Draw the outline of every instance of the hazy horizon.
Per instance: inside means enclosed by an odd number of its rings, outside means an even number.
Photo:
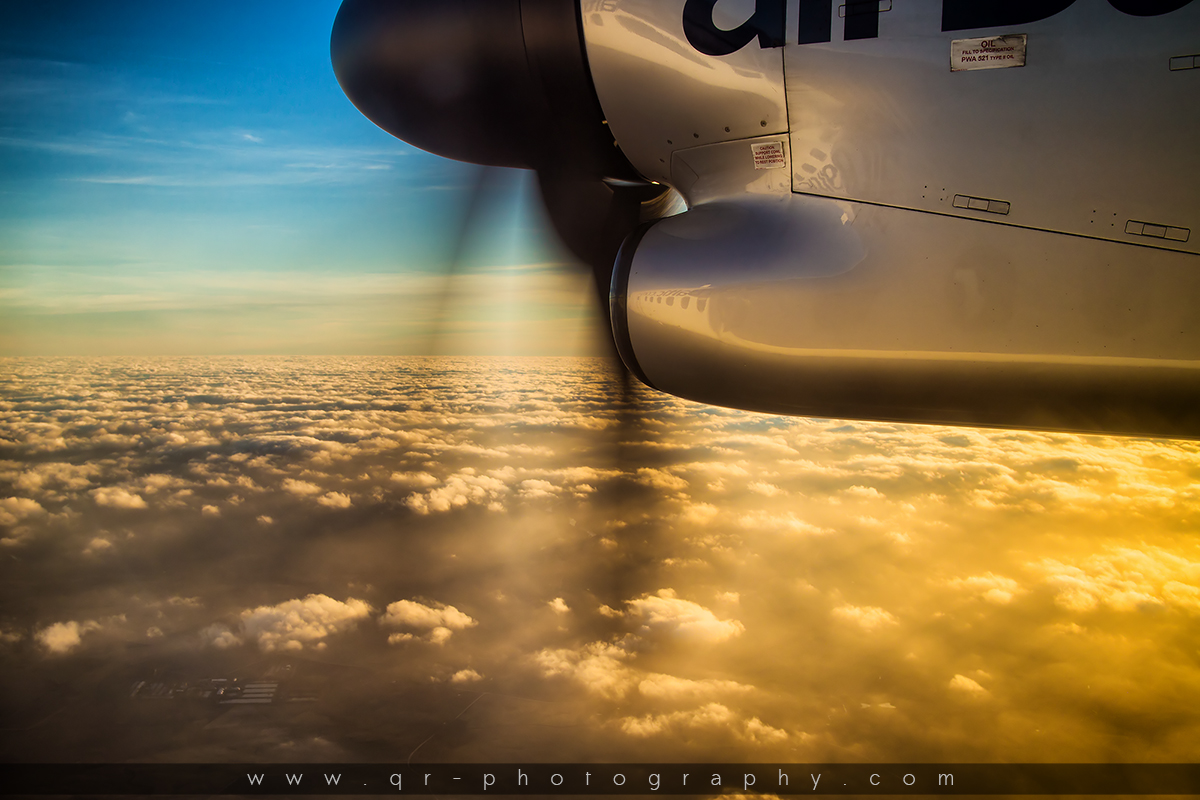
[[[427,154],[381,131],[354,108],[338,86],[329,59],[329,35],[340,0],[174,3],[129,0],[107,4],[60,0],[0,7],[0,276],[0,355],[367,354],[599,354],[591,274],[575,265],[550,231],[531,172],[498,168],[482,192],[482,205],[468,231],[463,215],[479,168]]]

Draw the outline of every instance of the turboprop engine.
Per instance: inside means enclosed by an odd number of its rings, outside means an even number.
[[[769,412],[848,418],[1192,437],[1200,434],[1200,150],[1194,142],[1200,119],[1200,4],[1179,0],[1060,0],[1053,2],[758,0],[456,0],[444,2],[345,0],[333,33],[334,69],[352,101],[385,129],[435,153],[478,163],[536,168],[552,221],[608,290],[614,342],[628,369],[654,388],[698,401]]]

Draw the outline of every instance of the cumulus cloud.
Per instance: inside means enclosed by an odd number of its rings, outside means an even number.
[[[22,491],[37,493],[55,488],[68,491],[79,491],[87,488],[92,484],[91,477],[98,472],[97,466],[90,464],[77,465],[59,462],[51,462],[28,467],[14,481],[15,486]]]
[[[1176,581],[1166,581],[1162,587],[1162,598],[1169,603],[1192,613],[1200,613],[1200,587]]]
[[[102,537],[93,537],[83,552],[87,555],[94,555],[112,549],[114,545],[111,541]]]
[[[1074,564],[1047,558],[1027,565],[1055,592],[1055,601],[1060,607],[1073,612],[1089,612],[1103,605],[1117,611],[1127,612],[1145,608],[1171,606],[1190,613],[1200,611],[1200,563],[1162,548],[1107,547],[1104,552],[1091,555]]]
[[[625,717],[620,722],[621,730],[631,736],[642,738],[663,735],[671,735],[689,738],[690,733],[699,730],[730,733],[741,740],[757,744],[778,744],[788,739],[788,732],[763,723],[757,716],[747,720],[741,720],[735,712],[721,703],[710,703],[695,709],[641,717]]]
[[[467,629],[478,624],[476,620],[453,606],[436,603],[429,605],[415,601],[401,600],[388,605],[380,620],[380,624],[391,627],[403,627],[425,632],[427,640],[435,644],[442,644],[451,638],[453,632]],[[388,642],[394,644],[412,639],[414,635],[401,633],[390,636]]]
[[[1047,747],[1077,760],[1104,760],[1115,735],[1095,719],[1139,720],[1119,733],[1130,759],[1188,758],[1194,716],[1177,701],[1195,687],[1186,644],[1200,608],[1200,555],[1187,533],[1200,508],[1194,443],[785,419],[696,406],[647,392],[636,426],[621,426],[595,365],[509,370],[463,360],[329,361],[314,370],[310,362],[269,362],[226,379],[216,361],[207,378],[172,371],[166,359],[102,399],[74,374],[88,370],[108,381],[113,364],[74,362],[43,380],[59,405],[0,400],[0,488],[1,521],[52,529],[54,536],[11,568],[58,572],[62,598],[35,596],[1,623],[26,635],[13,669],[25,651],[52,652],[35,634],[65,643],[64,663],[106,636],[109,597],[130,603],[124,632],[153,659],[180,645],[176,632],[201,629],[213,650],[259,643],[238,614],[262,603],[250,581],[314,580],[364,599],[424,592],[475,612],[497,603],[486,635],[465,635],[441,618],[375,629],[360,643],[424,645],[395,655],[382,683],[437,679],[443,690],[554,681],[556,695],[621,746],[700,761],[734,744],[795,748],[799,760],[888,760],[898,752],[1019,762]],[[199,594],[206,573],[222,575],[222,589],[191,603],[137,599],[124,581],[128,565],[153,556],[172,592]],[[286,624],[262,621],[278,648],[346,644],[337,635],[293,639]],[[104,507],[98,486],[144,499],[149,511]],[[391,541],[378,521],[402,504],[403,542]],[[623,471],[579,465],[613,463],[611,434],[624,437]],[[80,645],[45,626],[74,616]],[[979,714],[976,725],[938,725],[964,708]],[[218,507],[234,525],[204,524],[203,505]],[[612,572],[628,568],[625,594],[610,597]],[[973,670],[981,660],[1005,665],[995,681]],[[897,665],[902,680],[891,680],[862,659]],[[456,511],[474,517],[469,531],[447,518]],[[322,504],[338,495],[353,502],[346,512]],[[442,369],[461,370],[462,381],[437,378]],[[413,558],[371,558],[397,548]],[[84,617],[97,619],[103,630],[88,634]],[[316,586],[269,598],[303,597]],[[515,661],[514,646],[535,654]]]
[[[504,481],[490,475],[479,475],[470,467],[448,477],[442,485],[424,492],[413,493],[405,499],[404,504],[417,513],[424,515],[432,513],[445,512],[470,505],[485,505],[492,510],[502,510],[503,506],[498,500],[508,491]]]
[[[844,605],[833,609],[832,613],[834,617],[854,624],[866,631],[874,631],[889,626],[897,624],[897,620],[890,612],[878,607],[863,607],[851,605]]]
[[[766,724],[756,717],[746,720],[741,736],[745,740],[760,744],[777,744],[787,740],[789,736],[786,731]]]
[[[680,519],[686,522],[698,525],[704,525],[710,523],[718,513],[718,508],[712,504],[706,503],[688,503],[679,515]]]
[[[351,499],[347,494],[336,492],[330,492],[318,498],[317,502],[322,505],[330,508],[343,509],[348,508],[353,504]]]
[[[416,472],[393,472],[390,476],[390,480],[394,482],[410,486],[426,488],[437,485],[439,480],[427,472],[420,471]]]
[[[320,486],[310,482],[288,478],[282,482],[282,488],[287,492],[299,496],[309,496],[319,494],[323,491]]]
[[[650,674],[638,683],[638,690],[641,695],[657,700],[678,701],[695,701],[722,695],[743,694],[753,691],[753,687],[733,681],[712,679],[692,680],[665,674]]]
[[[557,597],[547,603],[552,610],[559,614],[565,614],[571,610],[564,599],[560,597]]]
[[[720,642],[740,635],[745,629],[743,624],[736,620],[721,620],[710,610],[694,602],[677,597],[673,589],[663,588],[654,595],[647,595],[627,602],[628,609],[626,615],[641,622],[643,631],[701,641]]]
[[[638,482],[662,491],[673,492],[681,492],[689,489],[689,482],[685,479],[665,470],[653,468],[638,468],[635,474],[635,478]]]
[[[456,684],[461,684],[475,682],[482,680],[483,676],[473,669],[464,669],[458,671],[451,676],[450,682]]]
[[[532,658],[546,676],[563,676],[571,678],[583,685],[588,691],[608,699],[620,699],[638,682],[637,673],[624,663],[633,657],[632,653],[615,643],[594,642],[577,649],[542,649]]]
[[[991,603],[1002,605],[1010,603],[1017,594],[1023,591],[1017,581],[989,572],[983,575],[954,579],[948,582],[949,586],[972,593]]]
[[[66,621],[52,624],[36,632],[34,638],[47,650],[52,654],[59,655],[66,654],[80,645],[84,634],[101,629],[100,623],[93,621],[87,621],[82,623],[75,621]]]
[[[35,500],[22,497],[9,497],[0,499],[0,525],[13,526],[30,518],[40,516],[46,513],[44,508]]]
[[[205,643],[220,649],[225,649],[242,644],[242,638],[235,633],[227,626],[215,622],[201,631],[200,637]]]
[[[288,650],[302,650],[306,645],[321,649],[325,647],[325,639],[331,635],[355,627],[359,621],[368,617],[372,609],[366,602],[352,598],[342,602],[321,594],[311,594],[302,599],[294,599],[272,606],[262,606],[244,611],[241,616],[242,627],[247,638],[255,639],[263,651]]]
[[[98,505],[115,508],[126,509],[144,509],[148,507],[146,501],[139,495],[120,487],[105,487],[93,490],[91,494],[94,500]]]
[[[976,681],[970,678],[960,674],[956,674],[949,682],[949,686],[952,690],[965,693],[969,695],[980,696],[988,693],[986,689]]]
[[[632,736],[645,737],[662,734],[677,728],[727,728],[735,718],[734,713],[724,705],[717,703],[710,703],[697,709],[657,715],[648,715],[642,718],[628,717],[621,720],[621,727],[624,732]]]
[[[561,493],[561,489],[557,486],[547,481],[538,479],[529,479],[521,482],[519,486],[519,495],[524,499],[538,499],[554,497]]]
[[[807,535],[827,535],[834,532],[830,529],[819,527],[797,517],[794,512],[773,513],[766,511],[758,510],[741,515],[737,521],[742,528],[761,531],[767,531]]]

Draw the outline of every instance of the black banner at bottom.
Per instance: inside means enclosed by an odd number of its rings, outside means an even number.
[[[761,794],[780,795],[1105,795],[1200,794],[1200,764],[632,764],[122,764],[0,764],[1,781],[7,794],[42,795],[573,795],[679,795]]]

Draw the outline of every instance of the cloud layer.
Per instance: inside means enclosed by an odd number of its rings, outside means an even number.
[[[194,663],[196,675],[327,661],[359,677],[312,679],[309,691],[328,720],[355,717],[379,742],[399,742],[428,722],[432,758],[563,757],[783,760],[1037,760],[1046,752],[1081,761],[1110,758],[1195,760],[1200,715],[1177,700],[1200,691],[1194,623],[1200,614],[1200,553],[1192,533],[1200,512],[1200,451],[1194,443],[790,419],[714,409],[639,390],[632,418],[617,401],[619,383],[603,362],[580,359],[289,359],[8,361],[0,398],[1,666],[12,681],[50,667],[77,682],[95,662],[150,673],[164,663]],[[351,725],[332,724],[314,735],[366,759]],[[376,707],[391,697],[425,722]],[[30,689],[50,709],[55,689]]]

